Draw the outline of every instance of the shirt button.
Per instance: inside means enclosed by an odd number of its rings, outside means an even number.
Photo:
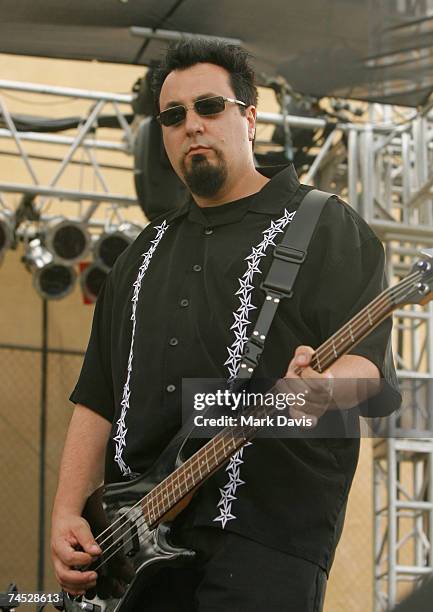
[[[180,305],[181,307],[185,307],[189,306],[189,300],[185,298],[180,300]]]
[[[172,337],[169,341],[169,344],[172,346],[176,346],[178,343],[178,339],[176,337]]]
[[[209,235],[213,234],[213,229],[211,228],[206,228],[204,232],[206,234],[204,235]]]
[[[171,384],[169,384],[168,386],[167,384],[166,391],[170,393],[171,393],[175,391],[176,389],[175,385]]]
[[[195,264],[193,267],[193,271],[198,272],[199,272],[203,269],[202,268],[199,264]]]

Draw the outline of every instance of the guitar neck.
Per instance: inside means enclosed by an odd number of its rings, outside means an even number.
[[[185,496],[199,486],[214,472],[218,469],[256,434],[257,428],[253,426],[246,427],[226,427],[208,442],[142,499],[141,504],[144,517],[148,525],[155,525]],[[386,318],[390,316],[399,303],[399,296],[405,290],[408,283],[414,281],[418,272],[414,273],[393,287],[385,290],[315,350],[310,366],[318,372],[323,372],[333,364],[338,358],[347,353]],[[263,406],[258,406],[252,414],[261,415],[265,414]]]

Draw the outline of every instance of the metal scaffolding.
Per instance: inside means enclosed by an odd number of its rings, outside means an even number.
[[[417,305],[403,307],[394,313],[394,353],[403,396],[402,410],[387,419],[383,438],[374,441],[373,465],[374,479],[374,612],[383,612],[392,608],[422,578],[433,571],[433,414],[433,308],[430,302],[425,308]],[[394,109],[372,105],[369,110],[369,122],[360,128],[348,127],[347,187],[348,199],[382,239],[386,248],[389,280],[394,283],[408,274],[421,249],[433,243],[432,207],[432,149],[433,125],[428,109],[417,113],[411,110],[396,123]]]
[[[115,192],[106,176],[107,169],[133,174],[131,156],[133,144],[133,133],[126,116],[131,110],[132,95],[128,95],[0,80],[0,115],[6,127],[0,129],[0,141],[6,145],[0,152],[0,157],[14,157],[20,160],[23,169],[21,182],[10,182],[0,176],[0,208],[14,209],[11,198],[15,195],[26,195],[32,198],[34,216],[40,224],[49,221],[48,209],[56,202],[65,201],[75,202],[75,208],[71,209],[72,216],[88,223],[100,205],[104,204],[112,214],[118,215],[122,208],[137,204],[137,199],[129,194]],[[79,117],[75,129],[69,129],[67,134],[45,133],[41,130],[23,131],[18,129],[17,121],[9,110],[6,98],[9,92],[17,92],[22,96],[38,94],[80,101],[84,108]],[[61,186],[69,168],[78,165],[82,171],[86,167],[91,173],[94,190]],[[102,115],[108,111],[119,129],[110,130],[114,135],[113,139],[95,138]],[[50,180],[45,183],[39,178],[36,166],[37,161],[48,162],[44,165],[54,171]],[[107,152],[111,153],[110,163],[98,160],[98,154],[102,155]],[[34,144],[40,145],[36,151]]]
[[[387,419],[382,437],[374,441],[373,463],[374,491],[374,612],[384,612],[391,609],[421,579],[433,571],[433,309],[430,302],[425,308],[417,305],[403,307],[394,313],[394,353],[403,396],[402,410]],[[383,240],[387,254],[388,278],[393,284],[407,275],[422,248],[433,244],[432,202],[433,172],[433,122],[429,107],[418,112],[371,105],[369,109],[369,121],[361,125],[346,125],[347,157],[343,162],[338,154],[329,165],[323,182],[317,180],[317,186],[329,189],[336,186]]]

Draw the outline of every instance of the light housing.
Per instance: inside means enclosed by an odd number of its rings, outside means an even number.
[[[80,276],[80,282],[83,294],[85,298],[88,302],[96,302],[98,296],[101,288],[108,274],[107,268],[98,262],[94,262],[85,267]]]
[[[95,261],[105,268],[106,270],[110,270],[119,256],[137,237],[141,230],[138,226],[127,223],[125,223],[111,230],[107,230],[103,232],[94,245],[94,253]]]
[[[73,265],[86,257],[91,247],[91,237],[86,225],[82,222],[65,219],[51,221],[48,225],[45,232],[44,243],[46,247],[53,255],[57,262],[69,265]]]
[[[76,279],[76,273],[73,267],[64,264],[55,260],[52,254],[46,247],[42,245],[40,238],[35,238],[28,243],[24,260],[32,273],[34,287],[41,297],[48,300],[57,300],[65,297],[72,292]]]

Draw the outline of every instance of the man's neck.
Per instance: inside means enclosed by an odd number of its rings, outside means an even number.
[[[192,194],[192,196],[199,207],[211,207],[218,206],[241,199],[254,194],[261,190],[270,179],[264,176],[253,167],[250,172],[243,174],[242,177],[235,181],[231,185],[228,181],[219,192],[213,198],[205,198]]]

